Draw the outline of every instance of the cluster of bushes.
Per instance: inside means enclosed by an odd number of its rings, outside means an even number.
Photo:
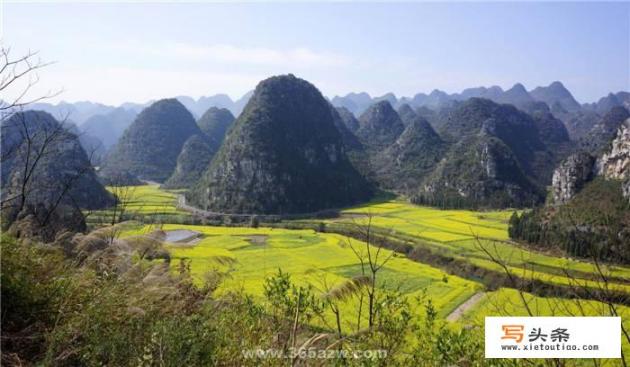
[[[385,351],[368,359],[340,358],[319,363],[349,365],[417,365],[421,366],[479,364],[484,360],[481,330],[473,329],[455,330],[436,320],[436,311],[428,300],[423,312],[413,309],[403,296],[394,293],[382,294],[374,313],[374,327],[357,330],[345,325],[340,336],[335,327],[314,327],[324,322],[324,314],[336,298],[324,296],[310,287],[299,287],[292,283],[289,274],[280,272],[266,280],[264,298],[256,299],[238,291],[217,296],[215,291],[224,275],[216,271],[209,272],[203,286],[194,286],[189,273],[190,263],[183,261],[175,267],[161,260],[148,261],[139,251],[151,240],[123,243],[113,238],[107,246],[99,245],[105,237],[101,235],[67,235],[51,245],[3,236],[1,285],[3,305],[2,332],[2,365],[37,364],[63,366],[85,365],[140,366],[223,365],[266,365],[309,364],[298,355],[295,359],[273,358],[250,351],[269,350],[288,351],[292,348],[345,350],[349,353],[359,350]],[[69,249],[69,241],[78,245]],[[509,360],[498,365],[512,365]]]
[[[529,201],[523,198],[517,200],[508,194],[508,189],[485,193],[477,197],[471,196],[464,197],[453,189],[442,189],[439,191],[430,193],[426,192],[420,192],[411,197],[410,200],[413,204],[431,206],[443,209],[461,209],[478,210],[490,208],[502,208],[517,207],[531,205],[535,205],[539,202],[533,197]]]
[[[410,198],[410,202],[416,205],[423,205],[436,207],[442,209],[479,209],[480,203],[472,199],[460,195],[456,193],[445,192],[433,193],[426,193],[422,192],[415,195]],[[496,206],[501,207],[501,204]]]

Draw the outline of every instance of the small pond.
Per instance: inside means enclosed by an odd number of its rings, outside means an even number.
[[[170,231],[166,231],[166,237],[165,242],[188,242],[200,236],[200,233],[195,231],[189,230],[174,230]]]

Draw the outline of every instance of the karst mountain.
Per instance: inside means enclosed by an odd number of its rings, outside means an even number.
[[[233,213],[264,213],[277,214],[314,212],[320,210],[345,206],[367,200],[372,194],[371,187],[352,165],[345,154],[342,137],[336,126],[331,105],[313,85],[292,75],[284,75],[270,78],[260,82],[251,98],[229,133],[203,177],[188,196],[189,202],[214,212]]]
[[[109,176],[123,172],[127,172],[141,179],[149,181],[163,182],[170,177],[175,169],[178,157],[184,144],[191,136],[203,134],[197,125],[191,113],[176,99],[164,99],[154,103],[142,111],[125,131],[123,135],[106,159],[102,172],[102,176]]]

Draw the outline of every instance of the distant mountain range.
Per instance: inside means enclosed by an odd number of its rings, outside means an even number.
[[[56,119],[74,126],[74,132],[79,135],[86,151],[95,151],[94,162],[98,164],[103,155],[117,143],[125,130],[129,127],[140,112],[154,103],[156,101],[150,101],[146,103],[124,103],[117,107],[86,101],[72,103],[62,102],[57,104],[43,103],[36,103],[29,106],[30,110],[44,111],[50,114]],[[232,101],[229,96],[222,94],[194,99],[187,96],[179,96],[175,98],[192,114],[195,119],[199,119],[209,110],[213,108],[227,109],[232,115],[239,115],[254,91],[250,91],[236,101]]]
[[[414,108],[425,107],[432,109],[439,109],[453,101],[461,101],[476,97],[489,99],[498,103],[512,104],[520,108],[525,108],[530,102],[539,101],[547,103],[553,112],[566,111],[564,112],[592,111],[602,115],[615,106],[621,106],[630,107],[630,93],[626,92],[611,93],[595,102],[580,104],[560,81],[555,81],[547,86],[539,86],[529,91],[519,82],[508,90],[504,90],[499,86],[467,88],[460,93],[449,94],[436,88],[428,94],[419,93],[411,97],[397,97],[392,93],[388,93],[382,96],[374,97],[365,92],[351,93],[344,96],[335,96],[328,100],[336,107],[344,107],[356,116],[360,115],[371,105],[380,101],[388,101],[396,110],[405,103]],[[59,120],[69,118],[80,126],[94,116],[107,114],[118,108],[138,113],[156,101],[152,100],[145,103],[137,103],[127,102],[117,106],[107,105],[95,102],[85,101],[71,103],[67,102],[61,102],[57,104],[41,103],[35,103],[29,107],[34,110],[41,110],[49,113]],[[208,96],[203,96],[197,99],[187,96],[179,96],[175,97],[197,118],[201,117],[210,107],[226,108],[235,116],[239,115],[253,93],[249,91],[239,99],[233,100],[226,94],[219,94]]]
[[[334,107],[342,107],[357,117],[367,110],[371,105],[386,100],[395,110],[406,104],[414,109],[423,108],[419,113],[430,122],[435,111],[452,106],[454,102],[463,101],[475,97],[488,99],[497,103],[510,104],[529,113],[536,106],[535,102],[545,102],[554,116],[563,121],[572,139],[577,140],[590,130],[597,120],[613,107],[618,106],[630,107],[630,93],[626,92],[611,93],[595,102],[580,104],[560,81],[556,81],[546,86],[537,87],[529,91],[520,83],[515,84],[511,89],[505,90],[498,86],[468,88],[459,93],[450,94],[436,89],[429,94],[419,93],[411,97],[397,98],[392,92],[375,98],[364,92],[350,93],[344,96],[336,96],[329,100]],[[108,149],[116,143],[124,130],[129,126],[137,114],[155,101],[140,103],[124,103],[119,106],[112,106],[94,102],[83,101],[74,103],[62,102],[57,104],[39,103],[31,105],[30,109],[48,112],[59,121],[69,120],[78,126],[81,132],[100,139],[104,148]],[[250,91],[237,100],[233,100],[225,94],[219,94],[201,97],[197,99],[187,96],[174,97],[182,103],[197,120],[211,107],[225,108],[238,117],[254,91]]]
[[[567,112],[575,112],[581,110],[588,110],[603,114],[613,107],[620,105],[630,108],[630,93],[626,92],[612,93],[596,102],[584,104],[577,102],[569,90],[560,81],[554,81],[550,85],[537,87],[529,91],[519,82],[508,90],[504,90],[498,86],[468,88],[459,93],[449,94],[443,91],[436,89],[429,94],[419,93],[411,97],[405,97],[397,98],[394,94],[389,93],[379,97],[372,97],[367,93],[350,93],[344,96],[336,96],[331,99],[331,103],[337,107],[344,107],[356,115],[360,115],[371,105],[380,101],[387,100],[394,108],[398,108],[404,104],[409,104],[412,108],[425,107],[432,109],[438,109],[447,106],[454,101],[462,101],[475,97],[488,99],[498,103],[511,104],[519,108],[525,108],[534,101],[546,102],[552,110],[563,110]]]
[[[598,120],[612,108],[617,106],[630,108],[630,93],[623,91],[609,94],[601,98],[597,102],[581,104],[576,100],[568,89],[560,81],[554,81],[550,85],[537,87],[529,91],[519,82],[508,90],[504,90],[498,86],[469,88],[459,93],[450,94],[436,89],[429,94],[419,93],[412,97],[405,97],[397,98],[394,94],[389,93],[379,97],[372,97],[366,93],[350,93],[345,96],[336,96],[330,100],[334,106],[344,108],[358,116],[367,110],[372,105],[381,101],[388,101],[396,110],[404,105],[408,105],[430,122],[434,118],[437,111],[451,108],[459,102],[465,101],[471,98],[484,98],[500,104],[511,104],[519,109],[529,113],[540,109],[540,102],[546,104],[551,113],[557,118],[563,122],[572,140],[579,140],[595,125]]]
[[[127,111],[128,113],[137,115],[141,111],[155,102],[155,99],[144,103],[125,102],[119,106],[114,106],[88,101],[81,101],[72,103],[63,101],[56,104],[46,103],[36,103],[29,105],[29,109],[44,111],[49,113],[58,120],[62,121],[67,119],[71,120],[80,127],[92,118],[96,116],[107,116],[116,110],[121,111]],[[210,107],[225,108],[235,115],[239,115],[254,91],[250,91],[238,99],[233,101],[227,94],[220,94],[209,96],[203,96],[197,99],[187,96],[178,96],[173,98],[178,100],[192,113],[195,118],[200,118]]]

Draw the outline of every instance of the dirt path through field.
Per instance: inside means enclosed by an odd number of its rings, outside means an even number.
[[[470,297],[470,298],[460,305],[452,312],[447,316],[447,320],[452,322],[456,321],[467,311],[471,308],[478,303],[485,294],[484,292],[479,292]]]

